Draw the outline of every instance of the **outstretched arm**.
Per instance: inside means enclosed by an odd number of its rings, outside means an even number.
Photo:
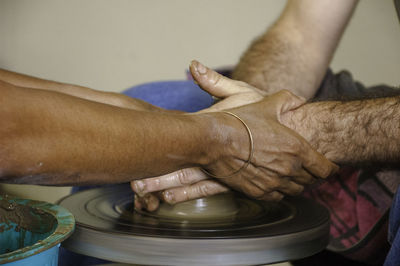
[[[233,74],[233,78],[244,81],[258,88],[271,93],[284,89],[290,90],[297,95],[310,98],[314,95],[321,82],[347,24],[358,1],[354,0],[339,0],[335,1],[325,0],[304,0],[300,1],[294,0],[289,0],[282,14],[275,24],[264,34],[252,43],[239,62]]]
[[[2,126],[0,133],[0,177],[3,182],[57,185],[118,183],[163,174],[187,167],[200,166],[217,176],[225,176],[240,168],[249,159],[249,139],[243,124],[230,115],[219,113],[195,114],[191,115],[147,112],[117,107],[92,101],[53,91],[20,87],[0,81],[0,119]],[[270,178],[283,172],[289,175],[308,179],[310,175],[307,171],[326,178],[335,170],[335,166],[315,151],[297,134],[282,127],[276,120],[283,113],[302,104],[302,100],[287,92],[281,92],[257,103],[229,110],[245,120],[252,130],[255,143],[253,157],[249,166],[232,178],[225,178],[223,182],[242,191],[251,196],[261,198],[269,191],[268,184]],[[286,142],[278,148],[285,150],[282,156],[275,153],[277,147],[275,131],[284,132]],[[299,190],[298,186],[288,180],[281,189]],[[289,169],[281,162],[302,161]],[[302,151],[295,154],[290,153],[293,149]],[[276,160],[266,160],[273,155]]]
[[[57,92],[70,95],[92,101],[111,105],[131,109],[142,111],[155,111],[160,112],[165,110],[152,105],[141,100],[132,98],[118,93],[100,91],[81,86],[58,82],[39,78],[18,73],[2,69],[0,69],[0,81],[6,82],[19,87],[24,87],[34,89],[39,89]]]
[[[59,185],[75,185],[125,182],[134,179],[166,173],[184,167],[207,163],[214,155],[218,157],[218,151],[227,150],[223,145],[220,149],[207,150],[213,145],[217,146],[234,135],[217,131],[229,125],[240,128],[234,121],[221,115],[211,117],[207,115],[190,116],[138,111],[95,102],[53,91],[20,87],[0,81],[0,119],[1,123],[0,138],[0,177],[2,182]],[[247,140],[244,132],[242,132],[244,144]]]

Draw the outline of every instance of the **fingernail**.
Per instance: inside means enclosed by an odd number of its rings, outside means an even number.
[[[193,61],[193,65],[195,69],[195,71],[202,75],[206,74],[207,72],[207,68],[199,62],[197,61]]]
[[[134,185],[135,187],[136,193],[140,194],[144,191],[145,187],[145,186],[144,182],[143,182],[139,180],[140,181],[135,181]]]
[[[163,194],[163,196],[166,202],[172,204],[175,202],[174,196],[173,193],[172,193],[168,191],[164,191]]]

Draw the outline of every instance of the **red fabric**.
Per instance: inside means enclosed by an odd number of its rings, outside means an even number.
[[[337,251],[341,251],[347,256],[353,259],[364,261],[370,260],[371,256],[381,257],[381,254],[374,254],[374,252],[383,252],[381,247],[386,247],[386,240],[383,236],[387,229],[379,225],[379,229],[377,223],[385,224],[381,220],[389,209],[393,195],[392,191],[400,184],[400,172],[394,171],[381,171],[358,169],[348,167],[344,167],[334,176],[329,178],[325,181],[308,189],[303,195],[312,198],[329,209],[331,216],[331,229],[330,227],[331,240],[328,248]]]

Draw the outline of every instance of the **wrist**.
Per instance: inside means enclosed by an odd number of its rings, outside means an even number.
[[[339,143],[338,139],[340,138],[340,130],[344,125],[332,115],[332,105],[338,104],[335,102],[316,102],[303,105],[297,109],[287,112],[281,116],[281,123],[294,131],[300,135],[316,150],[332,161],[336,162],[340,162],[343,155],[338,152],[337,144]]]
[[[294,131],[304,138],[313,148],[318,150],[319,148],[317,128],[318,119],[316,119],[312,104],[307,104],[293,110],[286,112],[280,116],[280,123]]]
[[[246,130],[237,119],[221,112],[217,112],[213,113],[206,113],[198,115],[195,115],[199,121],[203,121],[199,124],[202,126],[206,141],[205,145],[201,145],[200,149],[202,150],[202,156],[198,159],[197,164],[203,167],[211,164],[225,157],[231,157],[243,153],[243,145],[250,145]]]

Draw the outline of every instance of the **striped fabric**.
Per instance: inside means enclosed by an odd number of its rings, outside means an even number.
[[[390,170],[364,169],[358,169],[347,167],[342,167],[337,175],[331,177],[327,180],[308,189],[303,195],[312,198],[329,209],[331,216],[331,226],[330,230],[331,238],[328,250],[340,253],[352,259],[372,263],[381,263],[389,248],[387,241],[387,233],[388,213],[392,199],[397,188],[400,183],[400,171]]]

